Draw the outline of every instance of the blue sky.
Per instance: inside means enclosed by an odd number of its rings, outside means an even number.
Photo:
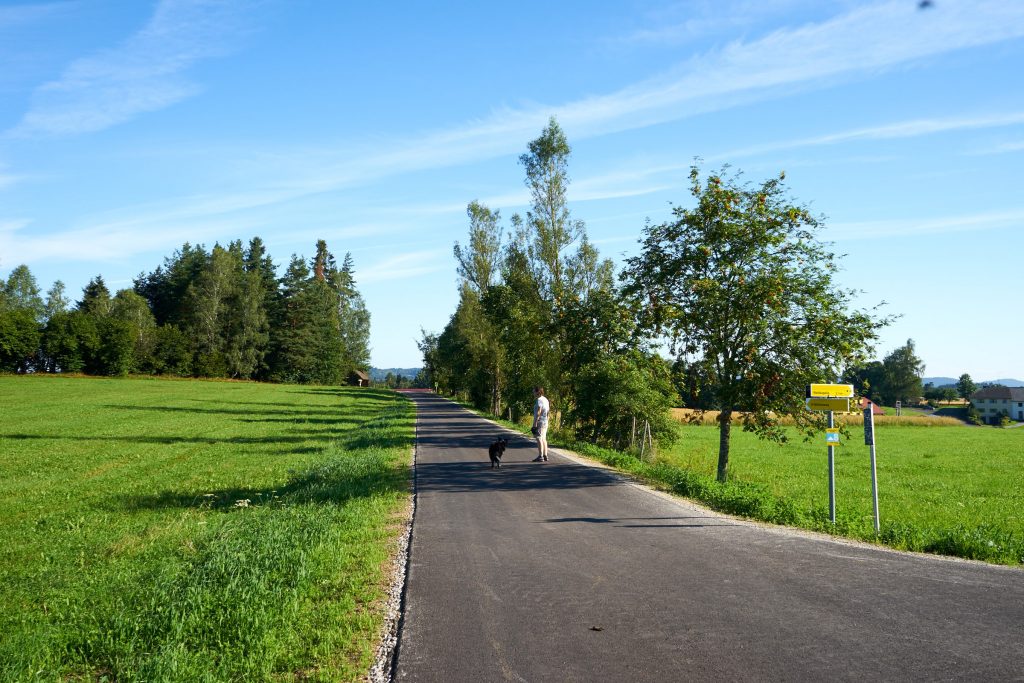
[[[130,287],[133,276],[153,269],[185,241],[207,245],[260,235],[280,266],[295,252],[309,257],[321,237],[339,258],[351,251],[360,288],[373,315],[372,362],[377,367],[418,367],[420,328],[440,332],[458,302],[452,242],[467,239],[466,204],[476,198],[508,217],[526,209],[527,194],[518,157],[554,114],[572,145],[570,207],[602,254],[618,261],[635,253],[645,220],[667,221],[672,205],[688,203],[686,172],[696,156],[711,170],[729,162],[754,182],[785,170],[791,193],[828,217],[825,237],[843,257],[842,284],[863,291],[858,303],[903,315],[883,333],[879,356],[913,338],[930,376],[969,373],[977,380],[1024,376],[1022,259],[1024,243],[1024,2],[1005,0],[937,0],[922,10],[915,0],[870,1],[760,0],[482,3],[478,2],[365,4],[303,0],[115,2],[0,2],[0,277],[26,262],[44,290],[61,278],[75,299],[90,278],[101,273],[112,289]]]

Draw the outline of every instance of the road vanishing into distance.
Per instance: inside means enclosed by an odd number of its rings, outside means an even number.
[[[1024,681],[1024,570],[904,553],[731,519],[645,489],[609,471],[555,451],[547,464],[530,462],[537,452],[530,439],[514,435],[500,469],[490,470],[486,448],[504,429],[430,393],[413,393],[418,412],[416,477],[417,497],[402,623],[395,663],[395,681],[947,681]]]

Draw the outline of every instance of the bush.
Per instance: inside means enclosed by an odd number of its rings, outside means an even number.
[[[649,423],[653,439],[663,443],[670,443],[678,434],[669,416],[674,394],[667,368],[658,358],[634,352],[603,358],[584,367],[576,379],[576,403],[569,415],[569,421],[577,435],[593,442],[624,448],[628,445],[634,427]]]

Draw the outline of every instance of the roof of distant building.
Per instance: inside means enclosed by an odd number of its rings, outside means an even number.
[[[1024,401],[1024,387],[988,386],[976,392],[972,395],[971,400],[974,401],[981,399],[996,399],[1018,401]]]

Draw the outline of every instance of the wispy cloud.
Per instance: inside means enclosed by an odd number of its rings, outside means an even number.
[[[1020,152],[1024,150],[1024,141],[1011,141],[998,144],[970,152],[969,154],[973,156],[986,156]]]
[[[738,41],[692,59],[665,74],[606,95],[595,96],[557,106],[498,110],[486,118],[449,129],[396,141],[370,141],[361,150],[348,146],[309,164],[305,150],[283,153],[283,163],[259,165],[275,175],[250,179],[243,190],[214,197],[203,195],[181,197],[148,207],[124,207],[122,219],[99,218],[83,228],[48,237],[51,242],[88,241],[68,249],[67,258],[83,258],[101,243],[122,256],[149,246],[148,234],[159,235],[165,247],[185,235],[194,242],[204,234],[224,234],[231,225],[253,226],[255,210],[281,206],[312,195],[335,192],[406,173],[457,166],[518,152],[544,125],[549,115],[556,115],[573,140],[633,129],[731,107],[737,102],[768,96],[780,89],[821,86],[855,74],[870,73],[958,49],[994,43],[1024,36],[1024,4],[992,0],[941,3],[942,12],[920,12],[903,0],[861,7],[823,22],[778,31],[751,41]],[[24,132],[71,132],[109,125],[193,92],[197,87],[182,79],[182,73],[197,61],[224,51],[221,43],[235,19],[231,3],[165,0],[147,27],[117,50],[72,64],[61,80],[47,87],[20,127]],[[1018,125],[1024,117],[1014,114],[910,121],[730,151],[727,159],[810,146],[925,135],[967,128]],[[628,184],[621,175],[574,184],[573,200],[655,192],[666,187],[664,176],[687,167],[689,163],[639,169]],[[521,204],[522,192],[487,202],[496,208]]]
[[[0,162],[0,190],[2,190],[13,185],[20,180],[20,177],[10,173],[6,170],[6,166]]]
[[[11,28],[16,28],[44,19],[69,6],[69,2],[51,2],[49,3],[13,5],[0,7],[0,31]]]
[[[391,256],[383,260],[360,269],[359,280],[360,284],[381,282],[412,278],[422,275],[451,269],[450,250],[427,250],[405,253]]]
[[[1019,230],[1024,224],[1024,209],[983,213],[935,218],[907,218],[860,222],[836,223],[830,224],[824,237],[831,240],[843,241],[886,238],[901,236],[928,235],[962,232],[972,232],[1003,229],[1012,229]]]
[[[728,159],[754,156],[798,148],[831,145],[864,140],[887,140],[911,138],[958,131],[1005,127],[1024,124],[1024,112],[1009,112],[996,114],[960,117],[920,119],[857,129],[824,135],[765,144],[730,151],[726,154],[716,155],[716,158]]]
[[[162,0],[147,25],[120,46],[76,61],[69,65],[59,79],[40,86],[33,95],[31,107],[17,126],[7,133],[13,137],[44,135],[69,135],[98,131],[127,121],[140,114],[164,108],[199,93],[202,87],[184,76],[188,69],[202,60],[225,54],[233,49],[243,25],[236,3],[229,0]]]
[[[650,13],[650,23],[654,27],[637,29],[610,41],[617,44],[627,45],[676,46],[739,30],[748,30],[761,22],[806,6],[820,5],[820,0],[741,0],[730,2],[719,0],[688,0]]]

